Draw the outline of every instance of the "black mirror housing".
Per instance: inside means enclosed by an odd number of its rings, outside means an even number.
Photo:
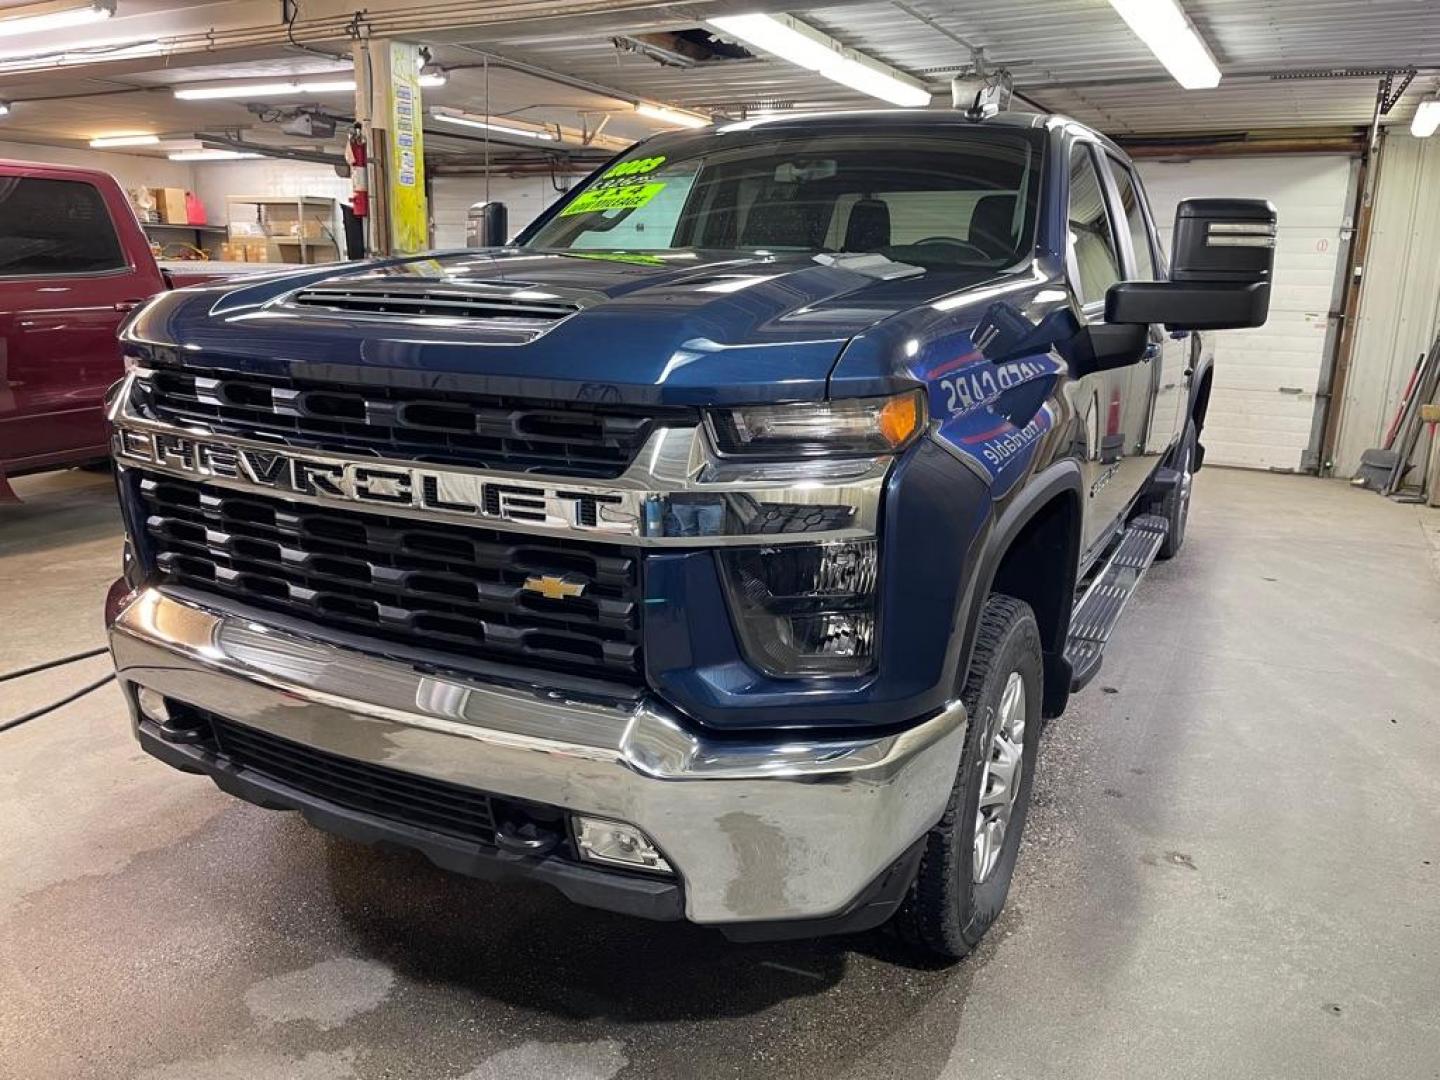
[[[1103,323],[1093,322],[1080,328],[1072,338],[1062,344],[1057,344],[1057,349],[1070,365],[1074,378],[1080,378],[1093,372],[1109,370],[1135,364],[1141,359],[1148,344],[1148,329],[1142,325],[1121,324],[1108,321]]]
[[[1179,331],[1229,329],[1261,326],[1267,321],[1270,293],[1270,284],[1183,283],[1184,282],[1124,282],[1111,287],[1106,294],[1105,318],[1107,322],[1121,324],[1164,324],[1168,329]]]
[[[1176,215],[1171,273],[1168,282],[1124,282],[1112,287],[1106,295],[1106,321],[1121,323],[1162,323],[1172,330],[1234,329],[1262,326],[1268,317],[1278,214],[1267,200],[1237,199],[1191,199],[1180,202]]]
[[[1237,284],[1270,283],[1272,276],[1278,216],[1273,205],[1266,200],[1236,199],[1190,199],[1180,202],[1176,213],[1170,281],[1175,282],[1233,283]]]

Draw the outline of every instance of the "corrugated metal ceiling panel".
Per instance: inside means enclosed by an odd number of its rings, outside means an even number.
[[[1314,68],[1419,66],[1440,70],[1440,2],[1425,0],[1187,0],[1184,5],[1213,49],[1227,79],[1217,91],[1182,91],[1105,0],[1028,0],[1020,4],[989,0],[875,0],[790,11],[854,47],[930,81],[942,107],[949,75],[970,61],[970,46],[982,46],[989,61],[1011,68],[1018,89],[1048,107],[1118,133],[1359,124],[1370,120],[1375,84],[1371,79],[1272,81],[1270,73]],[[485,42],[475,42],[568,74],[643,96],[696,108],[751,109],[775,102],[799,108],[854,107],[874,103],[812,74],[766,58],[685,69],[663,67],[646,57],[616,53],[607,34],[537,33],[532,27],[509,36],[500,28]],[[710,4],[696,4],[688,19],[658,21],[653,7],[614,25],[628,33],[699,25]],[[1422,76],[1393,113],[1407,119],[1420,95],[1436,80]]]

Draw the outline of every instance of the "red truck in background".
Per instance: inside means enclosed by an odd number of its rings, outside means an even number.
[[[6,477],[100,460],[109,452],[102,403],[106,389],[123,374],[116,330],[129,312],[154,293],[227,276],[236,269],[200,262],[160,266],[125,194],[110,174],[81,168],[0,160],[0,501],[14,498]]]

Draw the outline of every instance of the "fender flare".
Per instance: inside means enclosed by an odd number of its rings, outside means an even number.
[[[969,671],[979,619],[1003,558],[1026,525],[1056,498],[1073,497],[1075,514],[1064,577],[1068,584],[1060,624],[1046,641],[1042,630],[1045,688],[1043,714],[1047,717],[1057,716],[1064,710],[1071,684],[1071,668],[1064,655],[1068,631],[1068,614],[1074,591],[1081,545],[1081,527],[1085,507],[1083,477],[1078,461],[1065,457],[1034,474],[1007,502],[978,541],[980,553],[964,590],[959,625],[958,677],[963,680]]]

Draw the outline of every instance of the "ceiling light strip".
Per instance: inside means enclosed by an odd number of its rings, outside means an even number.
[[[354,77],[331,78],[295,79],[281,81],[257,82],[236,81],[227,83],[181,86],[174,88],[174,97],[180,100],[248,99],[282,97],[306,94],[352,93],[357,89]],[[445,72],[424,72],[419,77],[419,85],[424,88],[437,88],[445,85],[448,80]]]
[[[636,114],[672,125],[689,128],[698,128],[708,126],[711,122],[708,117],[695,113],[667,106],[641,102],[636,105]]]
[[[99,137],[89,140],[89,147],[100,149],[118,147],[145,146],[158,144],[161,140],[160,136],[155,134],[126,134],[111,136]]]
[[[931,93],[921,82],[893,67],[849,48],[837,40],[787,15],[743,14],[709,19],[709,24],[728,36],[857,91],[902,107],[923,107],[930,105]]]
[[[1413,118],[1410,129],[1412,135],[1417,138],[1427,138],[1435,134],[1440,127],[1440,97],[1420,101]]]
[[[1143,42],[1184,89],[1203,89],[1217,87],[1221,80],[1221,73],[1214,57],[1188,17],[1175,0],[1109,0],[1112,6],[1138,38]]]
[[[498,121],[491,117],[474,115],[447,109],[432,109],[431,114],[432,119],[450,124],[484,130],[504,135],[516,136],[544,141],[557,141],[558,137],[554,132],[539,126],[524,126],[512,121]]]
[[[115,0],[52,0],[52,2],[28,4],[0,10],[0,37],[18,36],[39,32],[64,29],[110,19],[115,14]]]

